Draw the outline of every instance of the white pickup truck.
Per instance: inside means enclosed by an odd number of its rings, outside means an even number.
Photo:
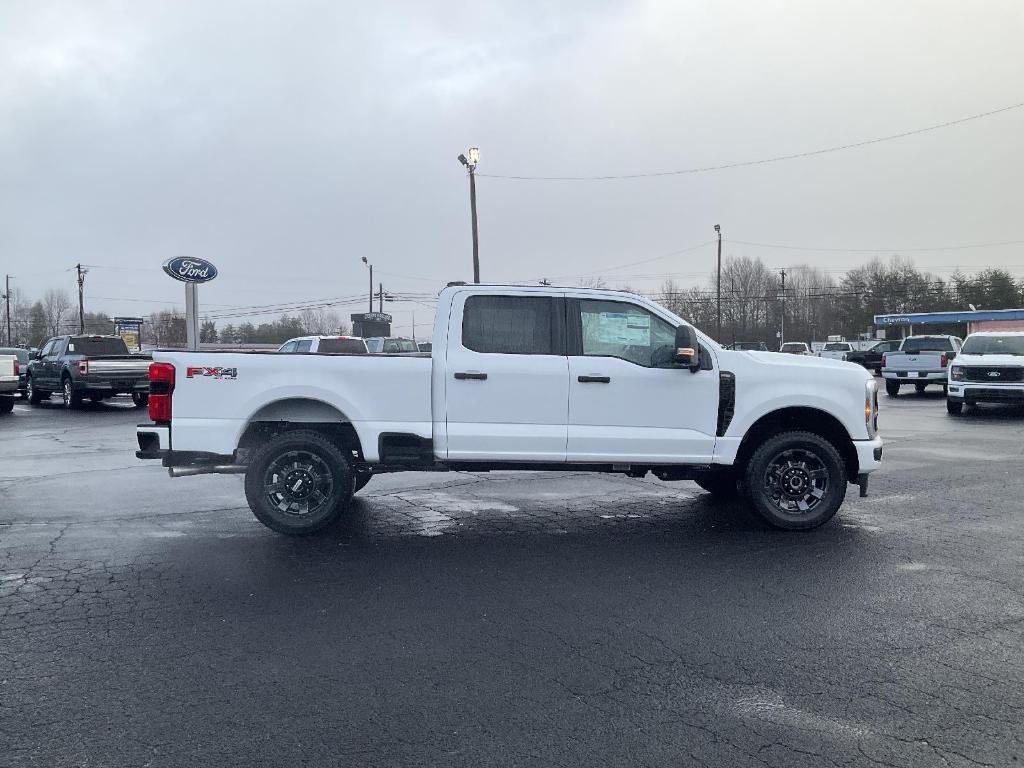
[[[18,391],[20,382],[20,363],[17,357],[12,355],[0,355],[0,415],[13,412],[15,397]]]
[[[923,392],[928,384],[938,384],[945,388],[947,383],[948,366],[960,350],[963,341],[958,337],[943,335],[921,335],[908,337],[903,340],[898,351],[884,353],[881,360],[881,375],[885,381],[886,391],[890,397],[897,397],[902,385],[913,384],[918,393]]]
[[[968,336],[964,343],[960,354],[949,368],[947,395],[947,411],[953,415],[960,415],[965,404],[971,406],[982,403],[1024,404],[1024,332],[977,332]]]
[[[866,494],[868,474],[880,466],[883,442],[877,434],[877,394],[874,380],[861,366],[818,358],[726,350],[664,308],[638,295],[608,290],[452,284],[439,295],[430,355],[300,355],[155,351],[150,372],[149,424],[138,426],[139,459],[160,459],[173,476],[219,473],[244,473],[246,498],[257,519],[276,531],[299,535],[323,529],[344,512],[351,498],[375,473],[426,470],[585,470],[673,480],[691,479],[716,496],[745,495],[764,518],[780,528],[811,529],[833,517],[852,481]]]

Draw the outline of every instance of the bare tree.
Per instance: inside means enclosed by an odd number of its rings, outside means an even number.
[[[71,299],[64,290],[50,289],[45,292],[42,303],[45,318],[48,331],[51,336],[59,335],[61,331],[61,326],[72,306]]]
[[[322,309],[303,309],[298,316],[298,320],[308,335],[326,335],[338,333],[343,335],[348,332],[348,327],[336,312]]]

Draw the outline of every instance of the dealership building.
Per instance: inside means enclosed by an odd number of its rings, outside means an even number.
[[[892,327],[899,329],[899,336],[904,337],[911,335],[929,333],[928,325],[942,325],[959,324],[969,333],[981,331],[1024,331],[1024,309],[1004,309],[1000,310],[982,310],[874,315],[875,326],[880,330]]]

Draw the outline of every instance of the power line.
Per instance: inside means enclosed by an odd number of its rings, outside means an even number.
[[[507,175],[478,173],[476,176],[507,180],[550,181],[597,181],[637,179],[692,174],[760,165],[815,156],[862,147],[921,134],[996,115],[1024,107],[1024,101],[996,109],[941,123],[893,134],[825,148],[753,160],[668,171],[637,173],[614,175],[568,176],[541,176]]]
[[[1013,240],[971,244],[919,247],[881,248],[852,248],[818,247],[758,243],[728,238],[727,243],[773,249],[816,252],[857,253],[888,253],[941,251],[964,250],[1024,244],[1024,240]]]

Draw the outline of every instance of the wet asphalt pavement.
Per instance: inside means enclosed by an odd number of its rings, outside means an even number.
[[[167,478],[163,469],[134,459],[134,424],[146,416],[125,404],[90,406],[78,412],[19,404],[12,416],[0,418],[0,766],[799,766],[1019,766],[1024,755],[1024,414],[992,407],[953,419],[937,392],[881,403],[886,462],[863,500],[852,486],[838,518],[811,534],[768,530],[739,507],[715,505],[696,485],[583,474],[415,474],[374,478],[343,523],[315,539],[292,540],[263,529],[246,509],[239,477]]]

